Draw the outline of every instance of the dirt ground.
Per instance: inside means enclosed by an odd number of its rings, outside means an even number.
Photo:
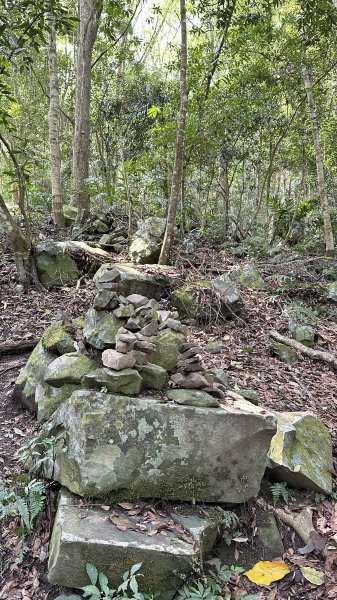
[[[302,355],[294,365],[286,365],[272,355],[269,334],[271,328],[287,335],[287,326],[282,310],[290,295],[266,291],[241,291],[246,306],[240,317],[208,327],[190,327],[190,339],[200,347],[203,359],[208,367],[218,366],[226,370],[232,387],[251,389],[257,392],[261,406],[282,411],[297,411],[310,410],[320,418],[329,429],[334,443],[335,467],[337,455],[337,396],[336,373],[329,365]],[[92,280],[83,278],[78,287],[65,287],[45,294],[30,288],[25,294],[18,291],[14,279],[14,267],[6,241],[2,241],[0,249],[2,260],[0,267],[0,354],[2,344],[10,342],[16,343],[37,339],[59,311],[65,311],[75,317],[84,314],[92,303],[95,292]],[[48,546],[57,493],[57,485],[48,482],[46,508],[33,534],[23,541],[15,518],[0,525],[0,599],[54,599],[61,591],[47,582],[46,573]],[[285,544],[285,557],[292,567],[292,573],[280,583],[258,589],[243,576],[237,578],[229,589],[234,594],[256,593],[260,599],[337,599],[336,567],[337,553],[326,561],[319,552],[303,555],[298,552],[301,542],[288,527],[281,526]],[[22,468],[17,460],[20,447],[35,436],[39,426],[34,416],[12,401],[13,385],[30,352],[25,353],[0,356],[0,480],[10,483]],[[180,279],[197,278],[210,273],[214,276],[245,262],[202,246],[191,258],[176,252],[174,260]],[[313,505],[316,530],[328,540],[337,535],[337,509],[334,499],[315,500],[314,495],[304,492],[296,495],[295,505]],[[319,318],[316,348],[337,353],[337,329],[334,304],[324,299],[328,307],[326,316]],[[247,528],[251,527],[257,505],[269,510],[271,497],[266,483],[259,498],[249,503],[242,526]],[[325,586],[316,586],[306,581],[299,570],[302,563],[325,572]],[[290,272],[295,266],[281,266],[261,261],[259,271],[268,279],[276,272]],[[313,290],[299,291],[299,297],[311,306],[322,303],[322,298]],[[219,342],[222,352],[213,355],[206,351],[206,344],[211,341]]]

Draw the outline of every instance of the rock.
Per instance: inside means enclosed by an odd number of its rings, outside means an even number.
[[[41,282],[47,289],[54,287],[61,287],[73,283],[78,280],[80,276],[80,272],[75,261],[69,255],[63,242],[45,241],[36,245],[35,250],[35,256],[38,275]]]
[[[97,368],[97,363],[85,355],[77,352],[65,354],[57,358],[47,366],[44,376],[44,381],[54,387],[60,387],[66,384],[80,384],[82,377]]]
[[[129,343],[121,341],[117,338],[116,341],[116,350],[117,352],[125,354],[129,352],[133,349],[133,343]]]
[[[315,332],[314,328],[308,325],[302,325],[294,323],[289,323],[289,330],[293,335],[296,340],[301,343],[308,347],[313,347],[315,342]]]
[[[132,331],[132,332],[136,332],[140,330],[144,324],[140,317],[134,317],[136,318],[130,317],[125,325],[125,327],[126,329]]]
[[[64,385],[61,387],[53,387],[43,382],[37,383],[35,394],[35,402],[37,406],[37,417],[38,421],[42,422],[49,418],[59,407],[64,402],[68,400],[74,391],[81,389],[81,385],[69,384]]]
[[[327,297],[332,300],[336,302],[337,300],[337,281],[335,281],[328,286],[327,291]]]
[[[166,535],[150,536],[135,526],[137,517],[133,519],[122,513],[122,518],[129,519],[132,527],[123,532],[107,518],[107,513],[100,509],[86,508],[86,518],[82,518],[83,509],[77,505],[77,499],[66,492],[61,491],[49,550],[48,578],[51,583],[73,588],[78,588],[88,584],[88,576],[86,572],[86,563],[95,564],[108,578],[110,587],[117,588],[123,580],[123,573],[135,564],[142,563],[139,581],[140,592],[152,594],[160,593],[160,600],[171,600],[182,583],[182,579],[187,579],[195,570],[196,556],[193,543],[188,543],[179,537],[177,532],[165,529]],[[216,520],[199,516],[175,514],[173,507],[169,507],[171,518],[182,523],[187,530],[186,536],[192,537],[198,545],[208,551],[212,548],[216,537],[218,525]]]
[[[108,309],[115,309],[118,305],[118,297],[116,292],[105,289],[99,289],[94,299],[94,308],[101,310]]]
[[[181,353],[181,359],[186,359],[195,356],[200,352],[200,348],[198,347],[190,347],[185,351]]]
[[[37,413],[37,406],[35,402],[35,390],[38,383],[43,381],[44,375],[48,366],[57,358],[56,354],[46,350],[43,345],[41,340],[34,349],[29,358],[25,366],[21,370],[15,384],[13,392],[13,400],[21,402],[25,406],[32,412]]]
[[[183,359],[182,360],[181,355],[177,364],[177,368],[184,367],[190,364],[199,363],[201,367],[201,359],[199,355],[196,355],[189,358]]]
[[[150,389],[161,390],[166,389],[168,384],[168,374],[165,369],[155,364],[149,363],[145,365],[136,364],[136,369],[140,374],[143,380],[143,387]]]
[[[240,313],[243,307],[243,302],[239,292],[235,285],[230,280],[226,274],[221,277],[211,280],[202,280],[175,290],[171,297],[171,302],[177,309],[182,319],[192,323],[195,319],[200,323],[209,322],[218,319],[219,313],[226,318]],[[218,300],[218,305],[214,307],[213,311],[210,310],[211,292],[216,293]]]
[[[166,327],[167,327],[175,331],[183,333],[185,335],[187,335],[188,331],[186,326],[184,325],[179,321],[169,317],[164,323]]]
[[[279,342],[273,341],[272,342],[272,346],[275,353],[279,359],[283,362],[287,364],[292,364],[298,361],[298,356],[295,350],[284,344]]]
[[[215,378],[214,379],[215,381],[221,383],[226,389],[229,385],[229,378],[227,374],[223,369],[219,368],[211,368],[206,371],[205,376],[210,375]]]
[[[254,266],[250,264],[246,264],[246,265],[235,270],[230,273],[230,280],[240,284],[245,288],[253,290],[264,290],[267,286],[265,282]]]
[[[136,350],[147,353],[151,353],[155,351],[156,349],[156,345],[148,341],[138,340],[135,342],[134,349]]]
[[[156,263],[159,257],[166,225],[166,219],[155,217],[149,217],[139,226],[132,239],[129,252],[132,261],[139,264],[146,264]]]
[[[140,365],[144,365],[148,364],[150,359],[150,355],[147,353],[141,351],[135,350],[133,350],[133,355],[135,359],[136,363],[136,367],[138,367]]]
[[[308,412],[286,412],[276,413],[277,421],[277,432],[271,442],[269,453],[269,464],[271,476],[275,479],[286,482],[293,487],[300,488],[312,489],[325,494],[330,494],[332,490],[332,474],[333,470],[332,453],[332,445],[330,433],[323,423],[316,417]]]
[[[270,441],[276,430],[275,417],[267,411],[263,411],[244,401],[217,408],[201,408],[163,403],[152,397],[128,397],[88,391],[76,391],[52,416],[44,425],[41,432],[41,439],[58,434],[52,461],[45,462],[43,466],[46,475],[61,483],[74,493],[84,496],[107,498],[111,494],[124,498],[161,498],[178,500],[235,503],[245,502],[257,494],[265,468]]]
[[[258,405],[259,403],[259,399],[258,395],[254,390],[250,389],[240,389],[238,392],[241,396],[250,402],[251,402],[255,405]]]
[[[176,389],[172,389],[167,391],[167,397],[175,402],[180,405],[190,406],[204,408],[210,408],[214,407],[217,408],[220,406],[218,401],[207,393],[199,390]]]
[[[170,311],[164,310],[160,310],[160,308],[157,312],[159,321],[160,323],[164,323],[172,314],[172,312]]]
[[[133,294],[137,294],[158,300],[162,295],[170,286],[170,277],[166,275],[167,267],[156,265],[156,274],[150,274],[137,269],[134,264],[120,263],[108,263],[102,265],[95,275],[94,280],[97,289],[109,289],[114,291],[118,294],[122,294],[126,296]]]
[[[179,370],[185,373],[198,372],[204,372],[205,370],[203,364],[199,359],[197,362],[190,363],[186,363],[184,360],[185,364],[184,365],[180,365]]]
[[[117,318],[127,318],[131,317],[134,313],[134,306],[131,304],[127,305],[123,305],[114,310],[114,313]]]
[[[139,294],[132,294],[127,297],[127,301],[132,304],[133,304],[135,308],[137,308],[145,306],[149,302],[149,298],[146,297]]]
[[[138,372],[138,370],[127,368],[117,371],[107,368],[100,368],[83,377],[83,384],[88,388],[100,389],[105,388],[110,392],[121,393],[129,395],[130,394],[138,394],[141,390],[143,381],[141,376]]]
[[[109,226],[103,221],[99,219],[95,219],[92,224],[91,227],[91,231],[94,233],[107,233],[109,230]]]
[[[217,354],[221,353],[222,348],[221,347],[217,342],[209,342],[206,346],[206,351],[212,354]]]
[[[117,332],[124,322],[116,317],[115,315],[105,311],[98,311],[92,307],[86,314],[86,324],[83,333],[84,339],[92,346],[97,349],[101,350],[105,348],[115,346],[116,336]]]
[[[170,371],[174,369],[180,357],[180,347],[183,342],[186,341],[186,336],[180,332],[176,332],[170,329],[166,329],[161,331],[156,335],[149,338],[151,343],[155,344],[156,349],[151,356],[151,362],[162,367],[167,371]]]
[[[112,349],[108,349],[102,352],[102,361],[104,366],[118,371],[124,369],[133,367],[136,361],[132,352],[124,354]]]
[[[207,380],[201,373],[196,372],[194,373],[189,373],[188,375],[184,375],[180,373],[177,373],[171,376],[171,381],[178,386],[185,389],[196,389],[201,388],[208,387],[209,384]]]
[[[43,334],[41,339],[43,347],[47,350],[56,353],[61,354],[65,354],[69,352],[73,352],[75,348],[74,345],[74,328],[71,326],[65,326],[58,320],[45,330]]]
[[[118,330],[117,335],[117,339],[124,343],[131,344],[133,345],[137,340],[137,336],[123,327]]]
[[[65,223],[65,226],[68,227],[74,224],[76,220],[77,212],[77,208],[71,205],[64,204],[63,207],[63,211]]]
[[[150,337],[154,335],[158,332],[159,328],[157,321],[153,320],[152,320],[140,330],[140,334],[144,336]]]

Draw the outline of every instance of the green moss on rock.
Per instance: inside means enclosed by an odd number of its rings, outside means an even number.
[[[43,347],[47,350],[55,352],[59,354],[63,354],[74,351],[74,328],[71,326],[63,326],[61,322],[57,321],[45,330],[43,334],[41,339]]]
[[[25,366],[21,370],[19,376],[16,381],[13,393],[13,399],[19,401],[25,405],[30,411],[35,412],[37,411],[37,406],[35,402],[35,392],[37,384],[43,380],[47,367],[57,358],[56,354],[47,350],[43,346],[42,341],[40,341],[31,354]]]

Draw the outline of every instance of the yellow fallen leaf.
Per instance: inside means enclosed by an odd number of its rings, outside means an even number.
[[[308,566],[302,566],[301,569],[302,574],[305,579],[311,583],[318,586],[323,585],[325,581],[325,578],[324,573],[313,568]]]
[[[282,561],[260,561],[254,565],[254,567],[245,573],[249,580],[258,585],[268,585],[272,583],[281,579],[291,571],[288,565]]]
[[[224,341],[229,341],[231,339],[230,336],[231,335],[224,335],[223,338]]]

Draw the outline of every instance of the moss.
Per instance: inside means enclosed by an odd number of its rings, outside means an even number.
[[[63,354],[74,351],[74,336],[73,338],[74,331],[73,327],[69,326],[66,328],[59,320],[48,328],[44,332],[41,339],[43,347],[47,350],[54,351],[60,354]]]

